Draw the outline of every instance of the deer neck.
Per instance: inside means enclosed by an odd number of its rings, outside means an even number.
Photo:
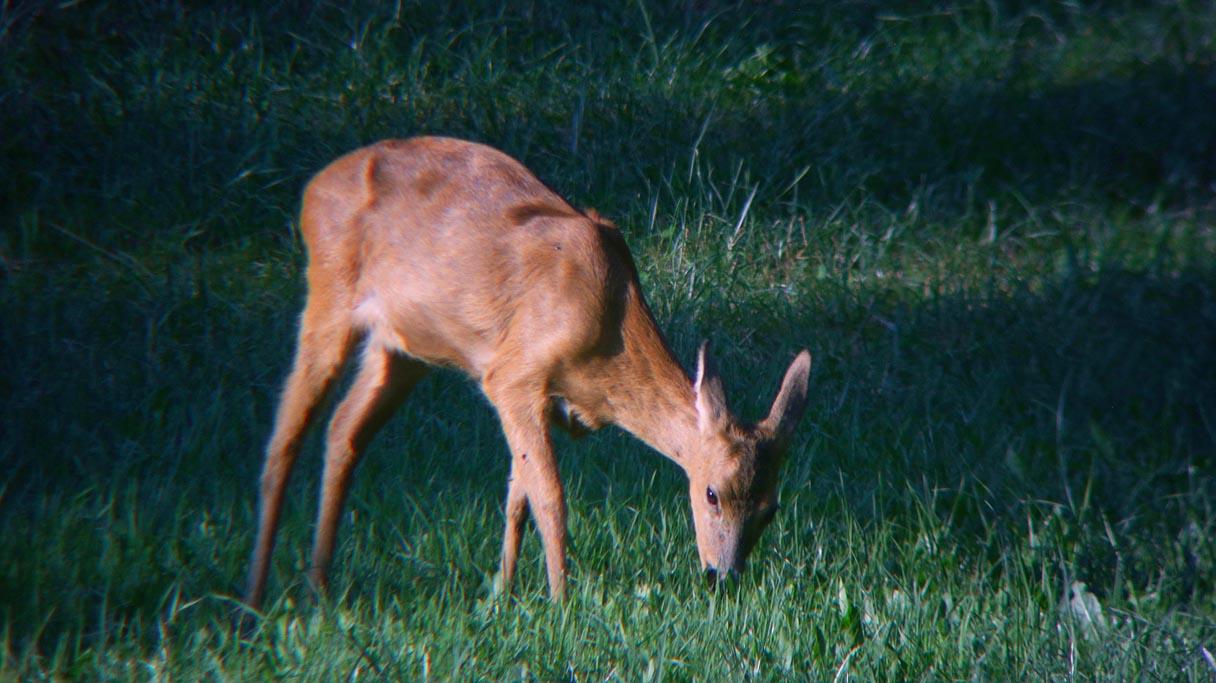
[[[609,363],[613,381],[606,385],[612,388],[605,397],[608,408],[608,419],[632,434],[685,469],[699,437],[695,404],[691,380],[674,356],[639,291],[633,290],[622,320],[623,351],[613,356]]]

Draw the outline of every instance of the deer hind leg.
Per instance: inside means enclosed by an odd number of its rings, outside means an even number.
[[[485,387],[487,395],[498,411],[512,455],[512,463],[506,511],[506,525],[501,562],[502,590],[509,592],[516,564],[525,511],[530,509],[542,538],[545,554],[550,596],[556,599],[564,594],[566,575],[566,511],[564,492],[548,430],[547,403],[543,388],[525,380],[511,381],[488,372]]]
[[[348,393],[335,411],[327,433],[325,458],[316,531],[309,575],[313,586],[322,593],[327,587],[329,569],[332,561],[341,513],[349,488],[353,471],[370,441],[428,370],[424,362],[393,352],[372,339],[365,349],[359,370]]]
[[[249,574],[245,602],[255,608],[259,606],[263,595],[283,501],[284,490],[297,457],[302,439],[317,409],[339,374],[348,356],[353,340],[353,334],[345,313],[328,298],[311,295],[303,313],[293,368],[287,380],[279,403],[273,431],[267,447],[260,487],[258,530]]]

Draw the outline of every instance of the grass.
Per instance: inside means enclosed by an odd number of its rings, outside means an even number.
[[[126,6],[100,1],[0,6],[0,322],[0,678],[613,679],[1213,679],[1216,669],[1216,376],[1216,8],[1204,2],[1066,2],[594,3],[557,7],[486,3],[233,3],[207,8],[167,1]],[[711,596],[700,584],[683,479],[673,466],[616,430],[558,446],[571,509],[572,587],[565,605],[547,602],[538,539],[526,538],[516,599],[490,600],[508,458],[492,411],[469,382],[449,372],[431,376],[375,442],[357,476],[339,546],[332,599],[317,601],[302,580],[320,466],[315,435],[293,480],[265,612],[249,635],[230,628],[251,543],[259,457],[290,356],[305,261],[293,225],[302,183],[333,157],[367,141],[435,132],[487,141],[516,155],[579,205],[595,205],[625,230],[657,315],[685,360],[702,337],[712,337],[736,409],[759,416],[795,348],[813,350],[812,403],[784,475],[783,510],[737,589]]]

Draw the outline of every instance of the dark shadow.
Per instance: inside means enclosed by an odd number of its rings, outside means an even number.
[[[790,311],[818,347],[813,431],[809,441],[815,462],[795,468],[791,476],[824,495],[843,495],[857,515],[909,519],[906,492],[910,489],[959,536],[960,548],[987,547],[994,571],[1001,571],[999,552],[1011,536],[1025,541],[1027,520],[1061,515],[1072,531],[1062,546],[1073,556],[1045,558],[1049,566],[1064,561],[1099,593],[1155,584],[1177,601],[1210,594],[1216,577],[1197,570],[1205,551],[1195,513],[1216,495],[1216,274],[1209,270],[1132,272],[1113,265],[1096,273],[1075,270],[1056,280],[1006,293],[991,291],[944,293],[916,306],[903,303],[888,294],[856,291],[855,305]],[[1184,548],[1184,575],[1162,581],[1163,558],[1154,548]],[[1121,545],[1108,541],[1110,532],[1139,541]]]
[[[581,50],[638,31],[638,6],[608,3],[553,10],[428,6],[402,20],[380,9],[302,2],[197,7],[152,2],[129,16],[86,5],[44,10],[8,39],[21,53],[20,68],[9,72],[0,122],[11,133],[0,148],[6,172],[0,190],[4,213],[21,219],[6,227],[10,251],[65,256],[83,248],[52,230],[22,231],[20,221],[78,224],[81,211],[108,218],[85,237],[107,247],[137,250],[156,240],[214,244],[280,240],[307,178],[337,155],[378,138],[430,132],[470,137],[506,148],[576,200],[618,210],[666,185],[665,203],[698,191],[682,180],[694,147],[699,163],[728,178],[739,163],[760,187],[753,216],[801,212],[820,217],[859,197],[900,212],[915,202],[921,215],[953,226],[983,221],[989,209],[1020,212],[1080,205],[1099,211],[1210,210],[1216,170],[1216,71],[1191,36],[1168,34],[1179,43],[1177,59],[1109,70],[1079,82],[1044,87],[1035,54],[1083,30],[1087,19],[1116,22],[1133,7],[1115,4],[1073,11],[1053,3],[1012,2],[914,12],[919,3],[841,2],[794,9],[779,3],[689,2],[656,8],[648,15],[655,40],[705,51],[692,92],[669,92],[658,79],[635,78],[664,60],[640,35],[632,79],[615,66],[588,64],[568,74],[541,72],[552,93],[537,103],[531,89],[479,81],[478,60],[495,60],[507,73],[526,74],[555,50],[576,62]],[[817,41],[859,46],[853,60],[879,59],[898,64],[885,37],[911,21],[941,24],[942,35],[983,28],[1013,42],[1013,57],[908,75],[884,75],[859,85],[844,81]],[[140,63],[158,53],[197,55],[175,67],[200,72],[160,86],[108,77],[115,57]],[[319,45],[367,41],[373,61],[358,65],[366,84],[326,83],[326,64],[341,56]],[[275,95],[283,88],[343,90],[342,100],[295,109],[301,101]],[[427,87],[416,92],[403,85],[399,101],[385,100],[383,83],[413,78],[418,60],[426,60]],[[284,85],[260,79],[259,64],[287,79]],[[173,229],[149,234],[148,213]],[[780,192],[808,168],[795,192]]]

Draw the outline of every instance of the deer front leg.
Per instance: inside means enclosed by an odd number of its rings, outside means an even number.
[[[527,499],[522,476],[522,463],[513,457],[511,472],[509,480],[505,513],[506,520],[497,591],[503,594],[509,594],[511,590],[527,513]]]
[[[501,569],[503,589],[509,590],[517,558],[525,508],[530,509],[541,536],[545,554],[550,596],[557,600],[563,596],[566,578],[566,510],[563,489],[549,435],[545,409],[546,401],[541,392],[532,393],[517,386],[486,383],[487,394],[497,408],[512,455],[512,476],[508,489],[507,516]]]

